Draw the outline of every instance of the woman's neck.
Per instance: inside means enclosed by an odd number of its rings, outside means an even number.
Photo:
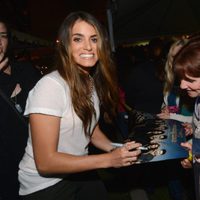
[[[87,68],[79,66],[79,68],[84,74],[89,75],[91,70],[91,68]]]

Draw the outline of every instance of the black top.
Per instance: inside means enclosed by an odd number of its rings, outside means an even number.
[[[22,106],[23,110],[24,110],[28,93],[33,87],[40,77],[41,76],[39,72],[31,63],[27,62],[15,62],[11,63],[11,75],[6,74],[1,72],[0,75],[0,87],[7,96],[10,97],[12,93],[15,88],[16,84],[19,83],[22,90],[21,91],[17,96],[17,103],[18,103]]]
[[[25,147],[27,142],[28,132],[28,126],[25,126],[19,118],[19,117],[9,104],[0,95],[0,164],[0,174],[2,183],[0,189],[0,199],[18,199],[18,165],[24,153]],[[21,92],[17,96],[12,102],[16,101],[21,107],[23,111],[25,107],[27,97],[29,92],[40,78],[41,76],[38,70],[31,65],[30,63],[26,62],[17,62],[15,63],[11,63],[11,75],[8,75],[2,72],[0,74],[0,88],[9,99],[12,93],[15,88],[17,83],[20,84]]]

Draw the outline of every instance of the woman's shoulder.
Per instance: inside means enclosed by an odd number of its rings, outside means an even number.
[[[50,101],[60,101],[59,97],[60,98],[63,98],[63,94],[65,97],[69,92],[69,88],[64,81],[57,71],[53,71],[43,76],[36,84],[34,88],[30,91],[29,96],[30,98],[31,96],[32,100],[37,101],[37,99],[44,99]]]
[[[61,76],[57,70],[55,70],[43,76],[42,79],[52,79],[58,82],[62,82],[60,83],[64,82],[64,80]]]
[[[41,84],[39,83],[45,82],[51,84],[51,81],[53,84],[57,84],[63,87],[66,87],[67,85],[66,81],[63,79],[57,70],[56,70],[54,71],[53,71],[43,76],[38,83]]]

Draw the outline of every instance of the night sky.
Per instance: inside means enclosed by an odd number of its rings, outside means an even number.
[[[90,13],[95,15],[102,23],[106,23],[106,0],[88,0],[80,1],[83,3],[77,3],[77,1],[71,0],[73,1],[61,0],[54,1],[44,0],[29,0],[29,2],[27,6],[29,10],[30,20],[30,29],[31,33],[44,39],[50,40],[55,38],[59,27],[62,22],[67,15],[68,14],[72,11],[78,10],[82,10],[90,12]]]
[[[107,0],[63,0],[19,0],[0,0],[0,17],[6,19],[12,27],[19,31],[31,34],[31,35],[39,37],[46,40],[55,40],[58,29],[60,25],[64,19],[71,11],[75,11],[80,10],[87,11],[96,16],[102,23],[107,24],[106,9],[107,4]]]

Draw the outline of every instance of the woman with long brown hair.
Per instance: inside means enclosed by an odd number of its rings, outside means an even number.
[[[118,106],[118,87],[115,72],[115,68],[112,61],[106,33],[98,21],[90,14],[83,12],[75,12],[68,15],[61,26],[58,35],[58,41],[56,49],[57,54],[56,59],[55,70],[43,77],[29,94],[26,107],[25,115],[29,115],[30,119],[30,135],[24,156],[19,166],[20,195],[25,199],[54,199],[58,200],[65,199],[107,199],[106,191],[102,183],[97,177],[94,170],[103,168],[129,166],[135,163],[141,151],[137,149],[141,144],[133,142],[128,142],[119,148],[115,148],[111,142],[103,133],[100,129],[98,122],[100,114],[100,109],[104,111],[104,116],[110,120],[116,114]],[[106,153],[95,155],[88,155],[88,148],[89,142]]]

